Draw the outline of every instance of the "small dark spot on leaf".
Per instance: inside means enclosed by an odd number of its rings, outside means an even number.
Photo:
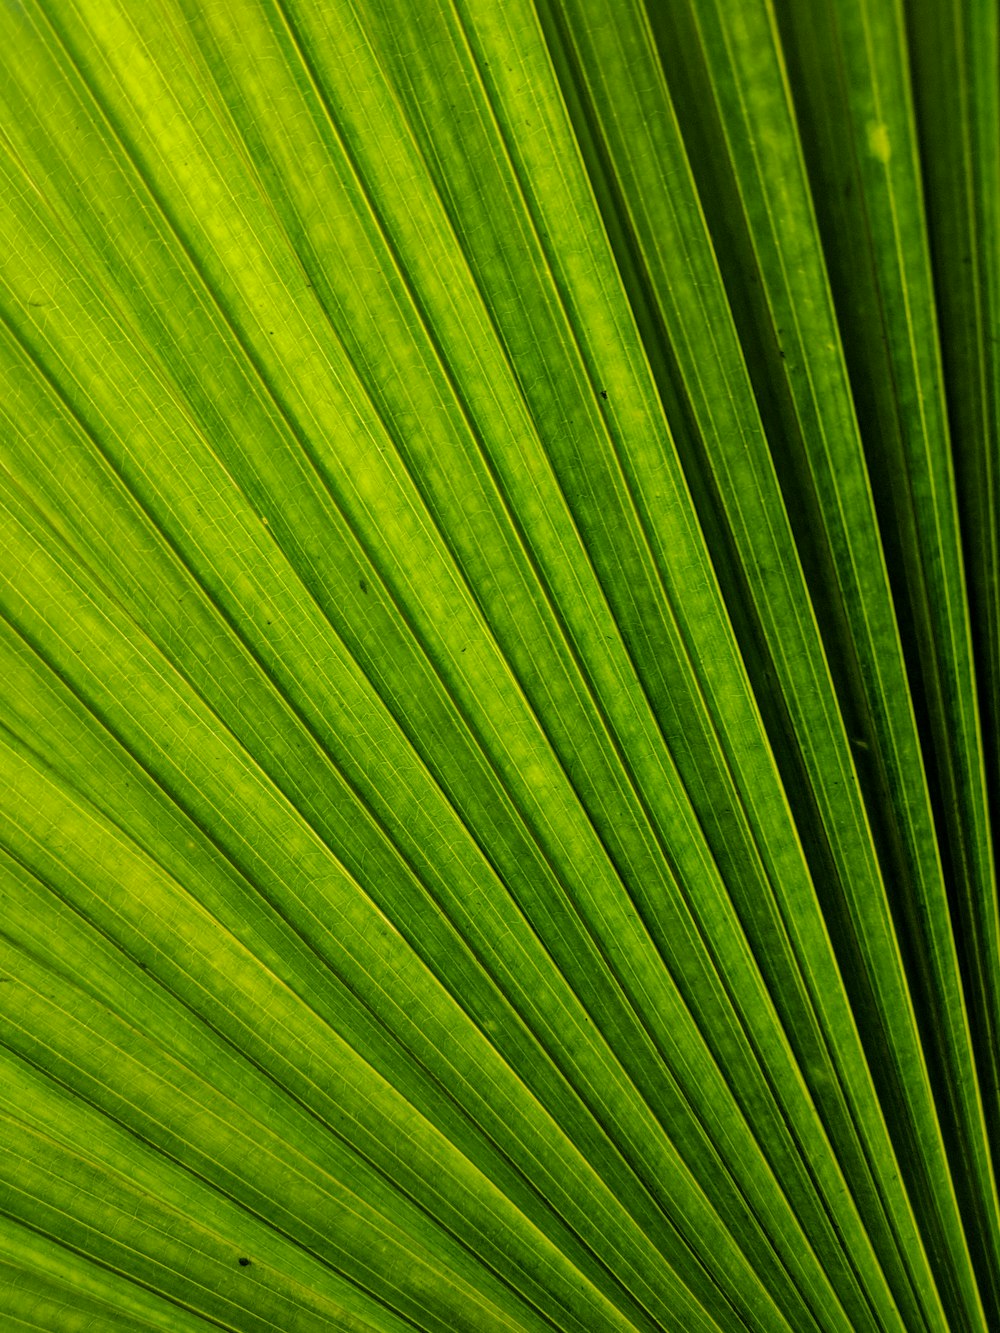
[[[250,1258],[246,1257],[240,1257],[238,1260],[238,1264],[242,1267],[250,1266],[251,1262]]]
[[[363,578],[359,580],[359,589],[363,594],[367,594],[368,590],[368,586],[365,580]]]
[[[602,389],[600,392],[600,396],[603,400],[608,401],[608,395],[606,390]]]
[[[784,351],[780,349],[779,350],[779,354],[782,359],[785,359],[786,355]]]

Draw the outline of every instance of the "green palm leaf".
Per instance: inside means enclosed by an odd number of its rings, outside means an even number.
[[[990,818],[1000,799],[997,320],[1000,315],[1000,36],[994,0],[620,1],[7,0],[0,11],[0,379],[0,680],[0,1063],[0,1310],[4,1329],[97,1330],[757,1331],[989,1330],[1000,1326],[1000,934]]]

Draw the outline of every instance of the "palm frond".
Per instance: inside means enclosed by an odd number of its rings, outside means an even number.
[[[0,523],[0,783],[0,1310],[5,1328],[309,1333],[313,1330],[844,1333],[1000,1328],[1000,932],[991,820],[1000,801],[998,417],[1000,23],[994,1],[488,0],[9,0],[0,10]]]

